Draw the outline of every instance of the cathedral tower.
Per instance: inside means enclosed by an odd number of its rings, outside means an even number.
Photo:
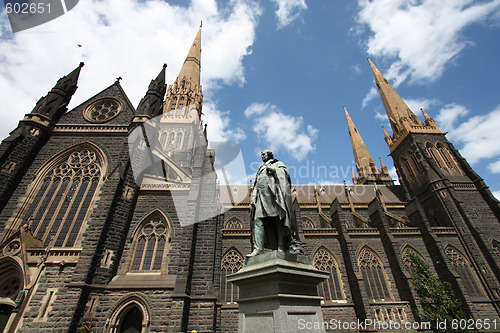
[[[384,128],[384,135],[392,156],[401,183],[406,190],[408,197],[406,212],[411,224],[419,227],[440,277],[451,282],[456,292],[468,304],[467,311],[474,315],[487,303],[499,298],[500,258],[496,255],[500,238],[500,232],[497,227],[500,220],[500,211],[499,204],[481,178],[475,173],[467,162],[439,129],[432,118],[422,110],[425,122],[421,122],[410,109],[373,63],[369,60],[372,71],[393,132],[392,137]],[[442,239],[442,244],[436,243],[439,228],[450,228],[450,232],[456,233],[458,242]],[[500,310],[495,302],[489,310],[497,316]],[[453,275],[460,275],[462,279],[456,280]],[[470,303],[471,299],[478,300],[478,303]]]

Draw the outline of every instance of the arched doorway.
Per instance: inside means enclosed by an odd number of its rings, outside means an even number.
[[[142,324],[143,318],[141,310],[137,306],[133,306],[123,312],[125,313],[121,317],[120,323],[118,331],[120,333],[138,333],[142,332]]]
[[[13,309],[14,309],[14,307],[7,304],[0,304],[0,332],[4,332],[3,331],[9,319]]]

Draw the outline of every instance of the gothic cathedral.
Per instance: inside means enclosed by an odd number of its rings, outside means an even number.
[[[219,185],[214,170],[215,151],[207,148],[206,130],[201,120],[203,100],[200,82],[201,28],[197,34],[177,79],[168,87],[165,82],[165,65],[151,83],[137,108],[132,105],[118,81],[68,112],[67,106],[77,88],[77,82],[83,63],[56,83],[0,145],[0,328],[7,332],[216,332],[236,332],[238,317],[238,288],[227,281],[227,276],[240,270],[250,247],[249,204],[252,185]],[[369,62],[391,125],[392,135],[383,129],[401,185],[395,185],[385,165],[375,163],[346,108],[345,113],[357,169],[351,185],[294,185],[293,190],[301,240],[313,266],[330,274],[318,287],[324,320],[351,321],[369,319],[380,322],[416,322],[422,309],[411,283],[409,249],[426,261],[435,277],[448,282],[467,316],[500,321],[500,205],[483,181],[449,141],[430,116],[423,112],[424,122],[420,121],[370,60]],[[153,119],[159,125],[155,141],[146,135]],[[186,217],[201,222],[184,224]]]

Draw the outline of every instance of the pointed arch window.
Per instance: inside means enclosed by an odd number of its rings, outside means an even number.
[[[160,137],[160,145],[162,148],[163,149],[167,148],[167,133],[163,132]]]
[[[236,218],[231,218],[233,219],[228,220],[225,225],[225,229],[243,229],[243,225],[241,221],[240,220]]]
[[[461,278],[463,284],[466,290],[470,296],[475,297],[481,297],[485,295],[484,290],[480,284],[479,280],[468,260],[464,257],[462,253],[455,248],[451,246],[446,246],[445,252],[448,256],[455,271]]]
[[[172,100],[170,109],[171,111],[176,109],[177,103],[177,97],[173,97]]]
[[[238,287],[227,281],[227,276],[233,274],[237,272],[242,268],[243,264],[243,256],[235,249],[229,249],[223,257],[221,261],[221,282],[220,280],[221,298],[227,303],[236,303],[238,299]]]
[[[176,140],[176,148],[179,149],[181,148],[182,141],[183,135],[180,131],[177,135]]]
[[[409,273],[412,274],[412,261],[408,253],[410,251],[411,251],[417,255],[419,257],[425,262],[425,261],[422,256],[419,252],[409,245],[407,245],[402,249],[401,254],[403,261],[404,264]]]
[[[315,226],[313,222],[308,218],[302,218],[302,223],[303,229],[315,229]]]
[[[430,142],[426,142],[425,146],[426,148],[426,150],[430,157],[437,163],[438,167],[444,169],[445,167],[443,162],[440,156],[439,156],[435,146],[431,143]]]
[[[185,97],[181,97],[179,101],[179,105],[177,109],[177,113],[180,115],[182,115],[184,113],[185,101]]]
[[[381,301],[388,300],[392,300],[392,296],[384,267],[380,258],[376,255],[374,251],[365,246],[361,250],[358,257],[358,263],[365,285],[368,297],[371,299]]]
[[[436,145],[438,151],[447,168],[449,169],[453,169],[459,172],[460,172],[460,169],[456,161],[453,157],[448,149],[443,143],[439,142]]]
[[[166,269],[166,256],[170,248],[171,237],[171,231],[169,223],[163,215],[158,212],[154,212],[144,219],[133,234],[135,240],[132,263],[130,270],[139,272],[148,271],[162,271]]]
[[[172,132],[169,134],[167,148],[172,148],[174,147],[175,139],[175,134],[176,133]]]
[[[421,164],[417,157],[415,152],[411,150],[408,150],[408,154],[410,163],[414,171],[416,176],[423,174],[423,169]]]
[[[329,302],[337,300],[342,300],[345,298],[344,296],[342,284],[340,277],[340,273],[339,266],[335,258],[331,252],[324,247],[320,247],[313,256],[312,265],[319,270],[329,272],[330,274],[327,280],[323,281],[318,287],[318,292],[319,296],[323,297],[326,302]]]
[[[39,179],[43,179],[36,192],[34,199],[25,216],[31,218],[30,228],[35,237],[44,241],[46,246],[50,244],[57,247],[71,247],[76,245],[78,236],[86,218],[90,215],[92,208],[92,200],[103,179],[103,159],[92,148],[81,148],[68,154],[62,154],[58,163],[38,177],[35,182]]]
[[[411,182],[415,180],[416,178],[416,176],[407,157],[405,155],[401,155],[399,161],[404,173],[409,181]]]

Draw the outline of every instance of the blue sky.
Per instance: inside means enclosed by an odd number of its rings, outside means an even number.
[[[370,57],[418,116],[422,107],[437,123],[495,193],[500,198],[500,70],[498,58],[500,47],[500,0],[481,1],[455,0],[380,0],[376,1],[240,0],[227,1],[199,0],[184,1],[82,0],[71,12],[49,23],[23,32],[11,34],[5,10],[0,15],[0,89],[2,96],[0,136],[4,138],[33,107],[37,99],[48,91],[58,79],[84,61],[79,87],[70,105],[71,109],[113,83],[118,76],[131,101],[136,105],[147,89],[148,82],[161,70],[162,63],[168,62],[167,83],[173,83],[202,19],[202,81],[205,100],[203,121],[208,125],[209,140],[237,142],[241,147],[249,178],[253,177],[261,149],[272,148],[277,158],[284,161],[291,170],[294,183],[307,184],[314,181],[323,184],[351,182],[350,168],[354,165],[343,109],[345,105],[374,158],[380,157],[390,169],[393,164],[380,126],[389,125],[366,58]]]

